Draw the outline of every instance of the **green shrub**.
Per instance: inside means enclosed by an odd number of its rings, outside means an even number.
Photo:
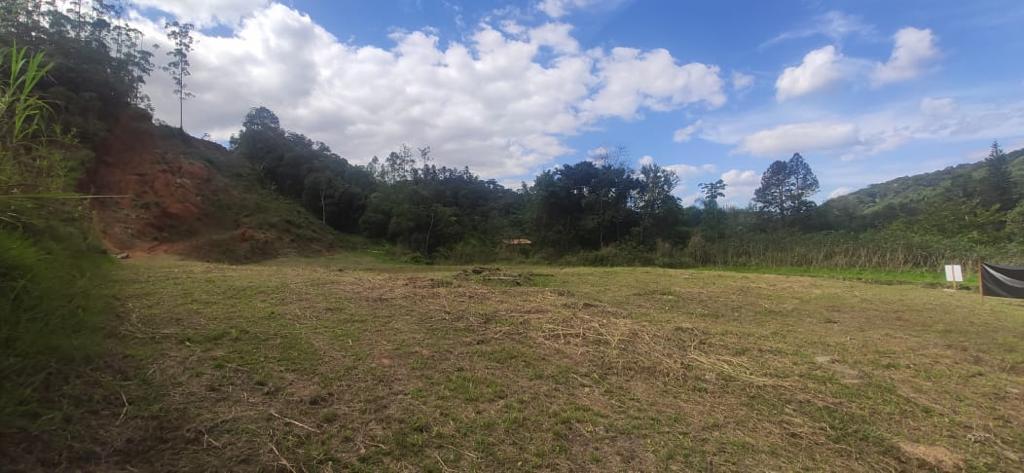
[[[47,410],[40,404],[41,384],[54,375],[59,376],[97,353],[101,344],[101,320],[111,310],[110,283],[110,258],[89,241],[81,226],[55,231],[32,226],[27,231],[0,227],[0,380],[0,422],[9,425],[33,421]]]

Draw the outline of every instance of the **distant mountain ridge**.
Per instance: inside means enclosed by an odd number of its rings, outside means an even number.
[[[982,161],[962,164],[931,172],[901,177],[884,182],[870,185],[864,188],[839,197],[830,199],[823,204],[821,210],[832,218],[857,217],[872,221],[872,226],[885,225],[895,219],[917,213],[926,202],[933,204],[937,201],[961,202],[978,197],[971,192],[985,173],[986,163]],[[1024,148],[1007,153],[1010,163],[1010,168],[1018,195],[1024,195]]]

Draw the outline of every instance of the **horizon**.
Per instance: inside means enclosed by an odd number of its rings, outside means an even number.
[[[512,188],[555,165],[585,160],[604,149],[624,146],[631,166],[652,162],[676,171],[682,181],[676,192],[686,206],[694,203],[698,183],[722,179],[729,184],[724,203],[744,207],[770,162],[800,152],[821,179],[818,202],[876,183],[982,159],[995,139],[1008,151],[1024,147],[1023,67],[1004,60],[1024,47],[1024,37],[1013,34],[1014,20],[1024,20],[1024,7],[1009,1],[952,2],[787,2],[768,5],[748,1],[679,5],[670,2],[566,0],[464,2],[395,0],[374,5],[250,0],[185,1],[141,0],[128,15],[150,43],[166,43],[162,22],[173,19],[197,24],[190,86],[197,96],[185,104],[185,130],[223,142],[237,130],[248,108],[264,105],[280,115],[282,126],[321,141],[352,163],[363,164],[402,145],[431,147],[436,163],[472,170]],[[166,75],[156,70],[145,85],[160,120],[177,123],[177,105]],[[163,45],[153,58],[158,65],[166,62]],[[993,74],[991,64],[1005,68]]]

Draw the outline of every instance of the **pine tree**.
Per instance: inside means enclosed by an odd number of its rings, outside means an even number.
[[[998,141],[994,141],[991,146],[990,155],[985,159],[986,167],[983,190],[984,204],[991,206],[998,206],[999,210],[1009,210],[1017,203],[1009,167],[1009,159],[1000,147]]]

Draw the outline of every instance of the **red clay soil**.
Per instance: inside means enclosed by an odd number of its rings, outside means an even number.
[[[184,158],[181,140],[156,135],[157,130],[138,112],[124,114],[111,131],[107,139],[98,146],[95,160],[83,190],[92,195],[122,195],[126,197],[93,199],[93,208],[95,221],[104,241],[112,252],[142,253],[163,251],[165,246],[192,238],[216,227],[223,227],[223,222],[214,222],[204,196],[226,191],[227,187],[218,174],[205,163]],[[213,154],[227,154],[224,149],[210,142],[209,151]]]
[[[114,254],[127,253],[133,257],[158,253],[170,253],[202,259],[244,261],[273,257],[284,251],[303,253],[319,252],[328,246],[333,233],[324,226],[303,234],[306,238],[299,238],[289,229],[251,228],[242,209],[254,209],[254,200],[267,197],[247,194],[247,189],[222,173],[226,168],[233,174],[243,174],[249,165],[218,144],[194,138],[176,130],[152,125],[149,116],[139,109],[123,114],[104,141],[97,146],[94,164],[80,186],[83,192],[92,195],[124,196],[91,200],[95,225],[109,251]],[[297,219],[308,225],[308,219]]]

